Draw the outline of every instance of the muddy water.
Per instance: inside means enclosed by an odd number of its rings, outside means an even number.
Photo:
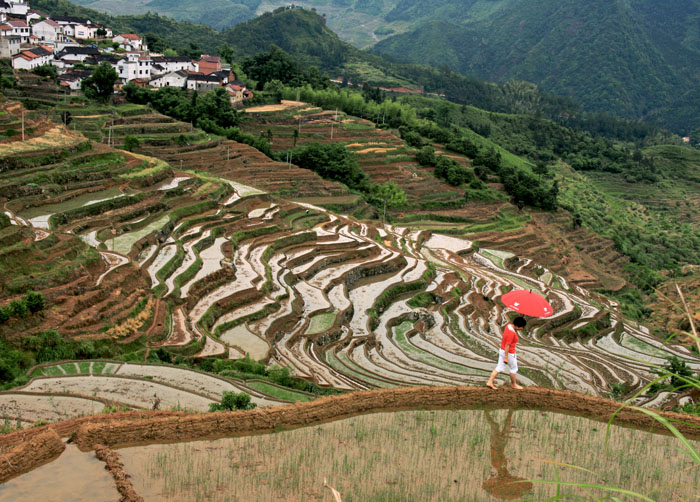
[[[49,225],[48,221],[51,215],[95,203],[115,198],[124,195],[117,186],[109,189],[82,195],[59,203],[32,207],[20,212],[19,215],[29,221],[31,225],[40,228],[48,229]]]
[[[180,183],[186,180],[191,179],[190,177],[176,177],[171,180],[167,180],[159,184],[157,190],[162,191],[173,189],[178,187]]]
[[[166,288],[167,290],[164,296],[166,296],[173,290],[175,286],[174,282],[177,277],[178,276],[183,273],[195,262],[196,258],[194,247],[199,241],[209,236],[212,231],[206,230],[199,239],[194,239],[186,244],[184,245],[185,257],[183,262],[171,275],[166,281]]]
[[[104,464],[96,458],[93,452],[82,453],[73,445],[68,445],[66,449],[57,460],[42,466],[26,474],[0,485],[0,502],[29,502],[33,501],[48,502],[118,502],[120,498],[113,480],[109,473],[104,469]]]
[[[219,337],[224,343],[238,347],[248,354],[254,360],[261,360],[265,358],[269,348],[268,344],[256,335],[250,332],[245,325],[240,325],[223,332]]]
[[[215,330],[220,325],[254,313],[270,305],[272,303],[253,302],[226,313],[217,319],[212,329]]]
[[[200,252],[200,257],[202,260],[202,267],[193,278],[193,279],[183,285],[181,289],[181,297],[185,299],[191,286],[201,279],[221,269],[221,261],[224,257],[221,247],[223,243],[228,240],[224,237],[220,237],[215,240],[213,245]]]
[[[330,304],[323,294],[321,290],[311,286],[304,281],[300,281],[295,285],[300,297],[304,300],[304,305],[302,313],[303,316],[307,316],[313,312],[315,312],[329,308]]]
[[[349,326],[353,331],[354,336],[362,336],[367,334],[367,317],[366,310],[372,307],[375,301],[382,293],[386,289],[392,285],[401,282],[400,275],[396,274],[389,274],[380,276],[367,278],[363,279],[357,283],[356,287],[350,291],[349,296],[350,300],[354,306],[354,314]]]
[[[157,272],[175,255],[177,251],[177,246],[174,244],[163,246],[158,255],[152,263],[147,270],[152,282],[152,285],[155,286],[160,282],[157,276]]]
[[[138,230],[117,236],[113,239],[109,239],[105,242],[110,250],[125,254],[129,253],[134,243],[151,233],[160,230],[169,220],[169,216],[165,215],[139,230]]]
[[[457,252],[468,249],[472,246],[472,242],[470,241],[454,237],[437,234],[433,234],[428,241],[425,242],[425,246],[431,249],[443,249],[457,253]]]

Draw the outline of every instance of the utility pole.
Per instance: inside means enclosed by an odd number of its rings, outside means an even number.
[[[230,145],[227,145],[227,162],[231,161],[230,160]]]
[[[22,141],[26,140],[25,139],[25,112],[23,109],[22,114]]]

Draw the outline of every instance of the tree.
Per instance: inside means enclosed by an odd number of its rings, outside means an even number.
[[[249,410],[254,408],[258,405],[251,403],[251,396],[246,393],[237,393],[230,391],[223,391],[221,403],[211,403],[209,406],[209,412],[240,410]]]
[[[281,101],[285,87],[281,81],[275,79],[265,83],[263,90],[266,93],[272,96],[277,103]]]
[[[56,67],[48,64],[47,64],[36,67],[33,72],[37,75],[55,80],[57,79],[58,75]]]
[[[107,31],[103,28],[98,28],[96,31],[96,35],[101,38],[102,38],[106,37],[107,33]]]
[[[124,140],[124,149],[128,151],[132,152],[140,146],[140,142],[138,138],[133,136],[126,136]]]
[[[226,45],[219,47],[218,52],[224,62],[232,65],[235,58],[235,52],[229,45]]]
[[[416,159],[421,166],[434,166],[436,162],[435,149],[431,146],[424,146],[416,155]]]
[[[106,101],[114,94],[114,86],[118,80],[118,75],[110,63],[104,62],[97,67],[90,77],[82,81],[81,88],[86,97],[102,101]]]
[[[31,291],[26,294],[24,298],[24,302],[31,313],[35,313],[40,311],[44,309],[45,305],[45,299],[43,294]]]
[[[405,205],[407,201],[405,192],[392,182],[388,182],[380,185],[373,185],[371,192],[370,199],[380,203],[383,205],[383,219],[386,223],[386,211],[387,207],[395,207]]]
[[[164,56],[167,57],[176,57],[178,56],[178,52],[175,49],[171,48],[167,48],[163,53]]]

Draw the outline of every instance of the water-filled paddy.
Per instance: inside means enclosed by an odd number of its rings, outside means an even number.
[[[84,194],[59,203],[31,207],[20,212],[19,215],[29,221],[34,227],[49,229],[49,219],[52,214],[68,211],[77,208],[118,197],[124,195],[117,186],[108,189]]]
[[[605,444],[606,424],[583,418],[537,411],[500,411],[411,411],[361,416],[322,425],[268,435],[124,449],[119,452],[137,491],[149,501],[224,500],[268,501],[331,500],[330,492],[322,487],[324,478],[342,494],[343,500],[362,501],[398,500],[445,501],[543,500],[556,494],[556,486],[536,482],[556,479],[555,469],[562,481],[609,485],[642,492],[657,501],[692,500],[699,492],[700,468],[675,449],[680,445],[674,438],[613,426],[607,449]],[[606,494],[598,490],[588,491],[582,488],[560,487],[563,494],[583,496],[583,500],[594,500]],[[589,470],[576,469],[563,464],[575,465]],[[616,494],[622,500],[632,500]]]
[[[76,446],[68,445],[66,449],[57,460],[42,466],[24,475],[0,485],[0,502],[32,501],[53,502],[115,502],[121,500],[111,476],[104,468],[104,464],[96,458],[94,452],[81,453]]]

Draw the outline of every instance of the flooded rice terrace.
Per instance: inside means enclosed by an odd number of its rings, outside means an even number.
[[[411,411],[360,416],[331,423],[267,435],[122,449],[118,451],[137,492],[148,501],[332,501],[332,494],[322,486],[324,479],[342,494],[342,501],[484,501],[507,500],[540,501],[556,495],[558,487],[542,482],[558,478],[566,482],[605,485],[640,492],[657,501],[694,500],[700,490],[700,468],[678,450],[679,442],[671,437],[613,426],[606,445],[606,424],[588,419],[539,411]],[[636,500],[621,494],[561,485],[564,500],[595,500],[611,494],[622,500]]]

